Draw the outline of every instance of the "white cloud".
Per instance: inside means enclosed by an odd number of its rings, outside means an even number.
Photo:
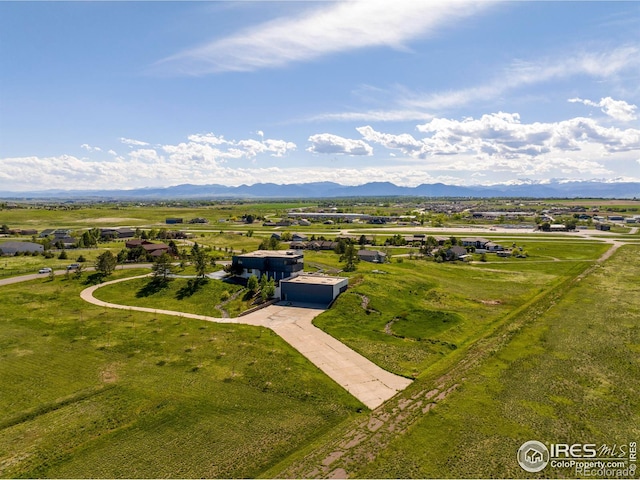
[[[274,157],[282,157],[297,148],[295,143],[277,139],[264,139],[260,141],[249,139],[237,141],[233,140],[226,140],[223,136],[219,136],[212,133],[196,134],[188,136],[189,142],[176,145],[165,145],[161,147],[163,151],[170,154],[171,160],[188,161],[211,163],[222,162],[233,159],[253,159],[260,154],[267,153]]]
[[[381,133],[376,131],[370,126],[364,126],[356,129],[365,139],[365,140],[381,144],[390,149],[400,149],[403,153],[411,155],[415,152],[421,151],[424,146],[423,142],[415,139],[414,137],[409,134],[402,134],[398,135]]]
[[[606,97],[601,99],[598,103],[587,99],[574,98],[567,100],[572,103],[581,103],[587,106],[600,107],[602,112],[616,120],[625,122],[637,119],[635,112],[637,108],[637,106],[626,102],[622,100],[615,100],[610,97]]]
[[[275,157],[281,157],[291,151],[296,149],[296,144],[282,140],[266,139],[259,141],[250,139],[238,142],[237,145],[243,150],[245,155],[249,157],[254,157],[261,153],[269,153]]]
[[[361,127],[357,129],[366,141],[379,144],[391,150],[398,150],[406,156],[420,162],[425,167],[472,173],[478,171],[507,172],[520,175],[545,175],[555,172],[565,174],[596,175],[608,175],[613,173],[611,169],[604,166],[602,162],[621,158],[631,152],[640,151],[640,130],[601,126],[594,119],[579,117],[553,123],[521,123],[519,114],[499,112],[485,115],[478,119],[468,118],[461,120],[438,118],[417,126],[417,131],[424,135],[420,138],[407,134],[391,134],[377,131],[370,126]]]
[[[136,162],[143,163],[151,165],[155,165],[162,161],[163,159],[158,153],[155,149],[139,149],[129,152],[129,158]]]
[[[394,109],[390,110],[371,110],[360,112],[329,113],[314,115],[308,118],[307,121],[342,121],[385,122],[408,121],[425,121],[434,117],[434,115],[418,109]]]
[[[325,55],[362,48],[381,46],[396,48],[406,48],[406,43],[415,38],[432,34],[437,28],[478,12],[495,3],[491,1],[459,0],[455,1],[397,0],[391,3],[387,0],[356,0],[347,2],[329,2],[295,17],[286,17],[248,28],[238,33],[171,56],[157,63],[156,68],[168,67],[174,72],[192,75],[198,75],[228,71],[252,71],[257,69],[282,67],[293,62],[309,61]]]
[[[476,103],[480,99],[484,102],[501,97],[507,93],[527,86],[584,75],[600,79],[613,77],[625,71],[640,68],[640,49],[636,46],[622,46],[614,49],[591,52],[574,51],[559,57],[542,58],[534,60],[517,60],[501,69],[494,79],[468,88],[433,93],[413,92],[405,88],[397,88],[393,91],[384,93],[394,96],[388,109],[327,113],[311,116],[307,120],[361,121],[365,122],[427,120],[434,117],[435,113],[457,108]],[[600,105],[605,113],[619,120],[635,119],[635,105],[630,105],[625,102],[615,101],[609,98],[606,105]]]
[[[312,145],[306,150],[312,153],[327,154],[342,154],[356,156],[369,156],[373,154],[373,148],[362,140],[354,140],[327,133],[311,135],[308,140]]]
[[[212,133],[207,133],[205,134],[197,134],[189,135],[188,138],[189,141],[197,143],[201,143],[215,145],[221,145],[227,143],[223,136],[218,136]]]
[[[98,152],[102,151],[100,147],[93,147],[88,144],[84,143],[86,144],[82,144],[81,147],[82,148],[90,152]]]
[[[517,113],[500,112],[462,120],[436,118],[417,126],[413,133],[389,133],[377,131],[371,125],[357,128],[362,139],[351,139],[328,133],[310,135],[307,151],[316,154],[362,156],[367,160],[354,158],[353,168],[335,169],[339,163],[320,167],[308,157],[298,159],[295,167],[267,165],[263,167],[237,165],[244,161],[285,155],[296,149],[295,144],[282,139],[254,139],[228,140],[212,133],[191,135],[183,142],[158,146],[131,146],[124,155],[118,156],[115,151],[101,160],[64,155],[53,157],[22,157],[0,158],[0,188],[6,191],[30,191],[54,188],[78,189],[125,188],[174,185],[182,183],[218,183],[233,185],[267,182],[285,183],[329,180],[344,184],[361,184],[368,181],[390,181],[400,185],[412,185],[439,181],[466,185],[482,175],[494,182],[518,178],[546,179],[551,178],[617,178],[624,175],[631,179],[640,177],[640,129],[601,126],[596,119],[580,117],[549,123],[523,123]],[[376,148],[377,159],[373,154],[373,143],[388,149]],[[302,167],[307,159],[311,167]]]
[[[446,108],[463,106],[480,98],[484,100],[496,98],[508,91],[525,86],[547,82],[553,80],[569,78],[580,75],[586,75],[597,78],[607,78],[618,74],[623,71],[640,67],[640,48],[633,46],[623,46],[614,49],[595,52],[574,52],[566,54],[561,57],[551,57],[528,61],[516,60],[501,71],[494,80],[484,84],[466,89],[448,92],[444,92],[428,95],[415,94],[402,99],[402,103],[406,106],[440,110]]]
[[[149,143],[133,139],[130,139],[122,137],[121,139],[120,137],[120,142],[126,145],[133,146],[147,146],[150,144]]]

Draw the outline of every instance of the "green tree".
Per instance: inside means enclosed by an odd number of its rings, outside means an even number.
[[[206,272],[209,262],[208,256],[204,250],[200,248],[196,242],[192,248],[191,253],[191,260],[194,266],[198,278],[205,278]]]
[[[270,237],[269,239],[264,239],[261,243],[259,247],[260,250],[278,250],[280,245],[280,243],[278,239],[274,237]]]
[[[262,275],[260,282],[260,288],[261,298],[263,302],[274,296],[275,292],[275,280],[272,278],[270,278],[266,275]]]
[[[179,254],[178,248],[177,245],[174,240],[170,240],[168,244],[169,248],[169,252],[174,256],[178,256]]]
[[[68,256],[65,250],[62,250],[58,256],[58,259],[65,260],[69,257]]]
[[[82,264],[79,264],[75,270],[74,274],[74,278],[78,280],[80,280],[82,277],[84,268]]]
[[[52,243],[50,239],[46,237],[47,238],[43,238],[40,242],[42,244],[45,251],[49,251],[51,249],[52,245]]]
[[[95,247],[97,244],[97,242],[93,235],[92,235],[90,231],[86,231],[81,235],[81,239],[82,245],[83,243],[85,247]]]
[[[98,274],[103,277],[109,276],[115,270],[117,263],[117,258],[111,251],[107,250],[97,257],[95,265],[95,269]]]
[[[164,253],[157,258],[152,266],[152,270],[154,279],[160,280],[164,283],[168,282],[170,275],[174,273],[174,267],[172,264],[172,258],[168,253]]]
[[[343,270],[347,272],[355,271],[357,267],[357,263],[359,262],[359,256],[358,258],[356,247],[351,243],[346,246],[344,253],[341,255],[340,260],[341,262],[345,262],[345,266]]]
[[[343,239],[339,239],[333,251],[337,254],[342,255],[345,253],[347,246],[350,243]]]
[[[287,242],[292,240],[292,236],[291,232],[287,231],[281,233],[281,241],[283,241]]]
[[[258,279],[255,275],[251,275],[248,280],[247,283],[247,288],[252,294],[256,292],[258,288],[259,283]]]
[[[426,239],[425,243],[422,248],[423,252],[424,253],[428,255],[433,251],[433,249],[437,247],[438,243],[438,242],[434,236],[429,235]]]

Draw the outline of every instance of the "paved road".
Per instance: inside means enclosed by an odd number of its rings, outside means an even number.
[[[375,409],[410,384],[411,380],[389,373],[313,325],[312,320],[326,310],[323,306],[303,304],[276,304],[237,318],[219,318],[187,313],[142,307],[135,307],[104,302],[95,298],[92,294],[100,287],[136,278],[142,278],[148,275],[124,278],[89,287],[81,292],[81,296],[84,300],[99,306],[120,309],[177,316],[220,323],[229,323],[246,324],[270,328],[330,377],[369,408]]]

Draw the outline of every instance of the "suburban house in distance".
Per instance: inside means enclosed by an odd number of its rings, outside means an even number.
[[[360,260],[375,263],[382,263],[386,262],[386,253],[375,250],[363,250],[358,250],[357,254]]]
[[[160,257],[164,253],[170,253],[170,247],[163,243],[154,243],[146,240],[136,239],[132,239],[125,243],[126,248],[130,249],[134,249],[140,247],[146,252],[153,257]]]
[[[103,240],[116,239],[123,239],[132,238],[135,236],[135,232],[133,229],[126,227],[119,228],[100,228],[100,235]]]
[[[479,237],[469,237],[460,239],[463,247],[474,247],[476,252],[476,253],[497,252],[503,251],[504,247],[489,240],[485,238]]]
[[[303,253],[291,251],[265,250],[258,250],[249,253],[238,255],[232,257],[232,270],[239,276],[243,278],[248,278],[254,275],[259,278],[264,275],[277,281],[290,277],[294,277],[302,272],[304,267],[303,260]]]

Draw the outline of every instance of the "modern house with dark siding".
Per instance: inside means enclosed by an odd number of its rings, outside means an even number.
[[[304,267],[303,260],[303,253],[292,251],[281,251],[259,250],[256,251],[232,257],[232,270],[236,272],[240,276],[244,278],[248,278],[253,275],[259,278],[264,275],[277,281],[287,278],[296,276],[302,272]]]

